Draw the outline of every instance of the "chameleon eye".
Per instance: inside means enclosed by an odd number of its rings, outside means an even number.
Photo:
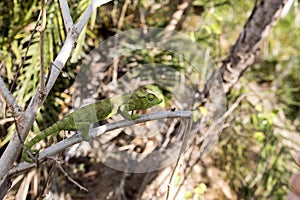
[[[148,99],[149,101],[153,101],[154,99],[154,95],[152,94],[148,94]]]

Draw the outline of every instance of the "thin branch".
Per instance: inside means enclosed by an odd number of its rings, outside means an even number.
[[[171,31],[175,30],[184,13],[186,10],[187,9],[188,9],[192,2],[191,0],[186,0],[184,1],[180,4],[177,6],[177,8],[176,12],[173,13],[172,18],[168,25],[167,24],[166,30]]]
[[[73,49],[74,45],[78,38],[85,25],[88,23],[89,18],[92,14],[94,9],[96,9],[98,5],[99,6],[107,2],[112,1],[110,0],[106,0],[102,1],[93,1],[89,6],[83,15],[74,27],[74,24],[71,28],[70,32],[68,32],[66,40],[61,50],[54,61],[53,60],[52,64],[57,67],[51,69],[50,76],[47,82],[46,89],[46,96],[50,90],[53,86],[59,74],[62,70],[63,67],[67,61]],[[67,3],[62,0],[60,1],[63,11],[62,9],[63,16],[65,16],[68,20],[69,13],[64,13],[67,5],[65,4]],[[44,102],[42,101],[43,102],[39,102],[39,107]],[[31,101],[31,105],[35,105],[35,103]],[[33,101],[36,100],[36,95],[33,99]],[[71,24],[69,21],[69,25]]]
[[[211,125],[214,126],[219,125],[232,113],[233,113],[238,106],[245,97],[252,94],[253,93],[244,93],[236,99],[236,100],[224,114]],[[203,148],[202,148],[205,143],[202,143],[202,146],[200,151],[200,156],[195,161],[191,163],[187,162],[187,165],[190,166],[186,168],[189,170],[184,170],[183,179],[178,188],[180,188],[183,186],[184,182],[187,178],[188,174],[190,174],[194,166],[202,160],[205,155],[209,152],[205,152],[201,151]],[[194,149],[189,153],[191,158],[193,151],[195,151]],[[179,190],[180,189],[178,189],[175,196],[178,194]],[[199,153],[198,151],[197,149],[197,153]],[[206,151],[207,149],[204,148]],[[193,146],[195,146],[194,144]],[[190,160],[189,158],[188,160]],[[173,171],[172,172],[173,174]]]
[[[44,76],[45,72],[44,55],[44,32],[46,25],[46,15],[45,0],[41,0],[42,2],[42,20],[41,27],[40,25],[37,29],[40,33],[40,91],[39,89],[40,94],[40,98],[44,98],[43,97],[45,93],[45,81]]]
[[[53,62],[58,69],[53,67],[48,81],[45,87],[45,95],[41,99],[39,93],[39,89],[36,90],[34,95],[31,100],[26,110],[22,115],[20,121],[22,125],[20,128],[20,134],[22,141],[26,138],[28,133],[31,128],[36,116],[37,112],[42,105],[60,73],[60,72],[70,56],[74,45],[83,27],[87,24],[88,20],[87,17],[91,16],[92,12],[96,7],[101,5],[112,0],[98,1],[94,0],[87,10],[84,15],[79,21],[76,27],[72,26],[72,30],[67,34],[67,37],[61,50]],[[22,147],[18,138],[15,134],[14,136],[10,141],[7,147],[1,157],[0,162],[0,180],[4,177],[14,165],[13,164],[17,159]],[[14,102],[13,98],[10,97],[12,96],[5,90],[3,81],[0,78],[0,93],[8,102],[10,107],[11,106],[15,113],[18,113],[19,109]],[[65,16],[67,14],[62,14]]]
[[[90,138],[94,138],[98,137],[107,132],[121,128],[148,121],[169,118],[190,118],[192,115],[192,111],[173,111],[175,112],[167,111],[163,111],[159,112],[154,112],[149,114],[143,115],[141,115],[139,119],[133,120],[123,120],[112,123],[107,124],[91,129],[90,128],[89,134]],[[47,148],[41,152],[40,152],[39,156],[39,160],[42,160],[50,156],[58,153],[75,144],[83,141],[80,135],[76,134],[71,137],[57,143]]]
[[[14,121],[14,118],[12,117],[8,117],[10,118],[5,118],[0,120],[0,126],[2,126],[7,123],[10,122]]]
[[[247,96],[251,95],[253,93],[245,93],[243,94],[237,98],[237,99],[231,106],[223,115],[220,119],[217,119],[221,121],[222,121],[226,119],[239,105],[242,100]]]
[[[107,132],[117,129],[148,121],[163,119],[168,118],[191,118],[192,114],[192,111],[162,111],[160,112],[154,112],[149,114],[141,115],[139,119],[133,120],[123,120],[100,126],[96,128],[90,129],[89,134],[91,138],[95,138]],[[45,149],[39,153],[38,164],[42,163],[45,159],[58,153],[73,145],[83,141],[80,134],[76,134],[68,138],[67,138]],[[36,165],[32,163],[22,162],[9,172],[9,176],[12,176],[16,174],[22,173],[36,166]]]
[[[42,10],[39,14],[38,18],[37,18],[35,26],[32,31],[30,38],[28,42],[24,56],[20,65],[18,68],[17,72],[14,77],[14,79],[11,85],[10,90],[11,92],[14,87],[16,80],[20,73],[20,71],[23,67],[27,58],[27,54],[28,54],[31,43],[34,35],[37,29],[40,19],[42,15]]]
[[[41,22],[42,21],[41,25],[37,27],[37,31],[42,32],[45,30],[46,24],[46,11],[45,4],[45,0],[41,0],[41,14],[42,18]]]
[[[169,198],[171,187],[172,180],[175,174],[177,168],[178,168],[181,156],[183,153],[186,147],[187,143],[189,137],[188,137],[191,130],[192,121],[191,117],[187,122],[184,132],[183,142],[182,143],[179,154],[177,159],[173,170],[170,176],[168,184],[167,192],[166,196],[166,200],[170,199]]]
[[[5,84],[2,78],[0,76],[0,94],[5,101],[8,106],[11,110],[13,114],[13,116],[17,118],[18,117],[21,115],[21,110],[19,106],[15,100],[15,99],[12,95],[10,91],[6,88]]]
[[[55,159],[53,164],[51,164],[50,170],[48,172],[48,177],[47,177],[45,182],[43,186],[42,185],[42,189],[39,194],[38,194],[36,199],[42,199],[42,197],[46,189],[48,184],[49,184],[50,180],[53,175],[53,173],[55,170],[56,165],[54,164],[56,164],[56,160]]]
[[[95,9],[100,6],[108,2],[113,1],[111,0],[93,0],[92,2],[87,9],[80,19],[76,24],[75,27],[77,32],[80,33],[84,27],[88,22],[88,21],[90,18],[90,17]]]
[[[92,4],[94,9],[95,9],[100,6],[109,2],[113,0],[93,0]]]
[[[63,168],[59,162],[58,161],[57,166],[58,168],[69,181],[75,185],[81,190],[83,190],[87,192],[89,192],[88,189],[81,185],[68,175],[68,174]]]
[[[168,118],[189,118],[191,117],[193,112],[191,111],[162,111],[158,112],[153,112],[148,114],[142,115],[138,118],[134,120],[122,120],[117,122],[111,123],[91,129],[89,133],[90,137],[93,138],[98,137],[104,133],[110,131],[117,129],[134,125],[140,123],[148,121],[163,119]]]
[[[117,26],[118,30],[122,30],[121,29],[123,25],[125,16],[128,6],[130,2],[130,0],[125,0],[125,2],[122,8],[121,15],[120,13],[119,21]]]
[[[25,146],[24,141],[21,137],[18,126],[16,126],[16,132],[19,140],[23,150],[23,152],[24,150],[29,157],[31,159],[37,164],[38,164],[37,160],[28,149],[28,148]],[[17,122],[15,118],[14,119],[15,124],[17,124]]]
[[[73,25],[73,21],[70,14],[70,10],[68,5],[67,0],[59,0],[60,7],[63,18],[64,23],[67,33],[69,33],[70,32]]]
[[[0,181],[0,199],[4,199],[5,196],[7,192],[12,185],[12,182],[9,176],[5,175]]]

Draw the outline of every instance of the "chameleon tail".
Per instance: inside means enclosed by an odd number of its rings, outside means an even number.
[[[55,123],[57,124],[54,124],[38,134],[27,143],[25,145],[27,149],[37,157],[38,157],[38,150],[31,150],[31,147],[37,143],[51,135],[55,135],[59,133],[62,129],[63,130],[61,126],[63,124],[59,123]],[[22,154],[22,158],[27,162],[33,162],[31,158],[30,159],[26,152],[26,151],[23,150]]]

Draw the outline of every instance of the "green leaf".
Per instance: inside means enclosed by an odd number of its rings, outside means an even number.
[[[195,193],[197,193],[201,195],[202,195],[207,191],[207,187],[205,183],[200,183],[196,189],[195,187]]]
[[[260,143],[262,143],[263,142],[265,138],[265,134],[262,132],[255,132],[253,136],[254,139]]]

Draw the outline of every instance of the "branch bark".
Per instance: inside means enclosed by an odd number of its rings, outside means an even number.
[[[19,106],[10,92],[6,87],[4,82],[2,78],[0,76],[0,94],[5,101],[6,103],[13,113],[13,116],[16,118],[21,115],[21,110]]]
[[[37,112],[45,100],[49,92],[55,83],[56,80],[63,67],[71,54],[74,45],[79,35],[83,28],[87,23],[89,18],[92,14],[93,10],[107,2],[112,0],[94,0],[90,5],[86,11],[83,16],[76,25],[70,24],[70,21],[64,23],[71,26],[71,31],[68,32],[66,40],[61,50],[56,58],[53,63],[57,66],[51,68],[50,76],[45,87],[45,94],[42,98],[39,94],[39,87],[36,91],[29,105],[24,113],[20,116],[20,120],[18,120],[18,124],[22,124],[18,128],[22,141],[26,138],[29,131],[34,121]],[[5,151],[2,156],[0,160],[0,183],[4,177],[13,166],[13,164],[16,160],[21,150],[20,141],[16,133],[14,135]],[[12,108],[17,111],[19,110],[17,105],[14,101],[13,97],[6,90],[2,79],[0,79],[0,90],[1,94]],[[68,13],[64,8],[63,12],[67,12],[62,16],[69,16],[69,12]],[[62,4],[60,5],[66,6],[66,4]],[[70,19],[69,17],[65,20]],[[3,191],[0,192],[3,193]]]
[[[154,112],[149,114],[141,115],[139,119],[133,120],[123,120],[104,125],[94,128],[90,129],[89,134],[91,138],[96,138],[107,132],[117,129],[148,121],[170,118],[192,118],[192,111],[176,111],[172,112],[168,111],[162,111],[160,112]],[[47,157],[52,156],[58,153],[63,151],[67,148],[75,144],[79,143],[83,141],[79,134],[76,134],[59,142],[43,150],[39,155],[38,163],[40,163],[46,159]],[[34,167],[36,167],[35,163],[22,162],[15,167],[7,173],[7,176],[13,176],[18,174],[23,173]]]
[[[286,4],[287,0],[257,0],[251,15],[245,24],[244,28],[232,49],[229,56],[222,63],[220,70],[223,79],[224,89],[226,93],[229,92],[230,88],[235,84],[242,75],[245,70],[253,64],[260,50],[262,40],[268,35],[271,29],[279,18],[283,7]],[[65,42],[60,52],[54,61],[55,67],[51,68],[50,76],[45,87],[45,98],[40,98],[38,89],[35,94],[25,112],[25,113],[20,112],[20,110],[14,99],[6,88],[2,79],[0,77],[0,93],[13,111],[20,115],[23,126],[19,128],[22,139],[26,138],[35,118],[36,113],[43,103],[46,97],[53,86],[58,76],[70,55],[74,45],[80,33],[90,17],[95,8],[112,0],[93,0],[91,4],[76,25],[74,25],[68,11],[67,2],[64,0],[60,0],[60,4],[62,9],[65,24],[68,34]],[[12,168],[14,162],[17,158],[21,149],[20,142],[16,134],[15,134],[5,151],[0,160],[0,182],[6,182],[6,176]],[[5,189],[4,191],[0,190],[2,195],[7,190]],[[213,84],[209,80],[207,85]]]
[[[186,0],[184,1],[180,4],[177,6],[177,10],[172,14],[172,18],[168,25],[167,24],[166,30],[171,31],[175,30],[185,11],[191,6],[192,2],[192,0]]]
[[[70,14],[70,10],[68,5],[67,0],[60,0],[59,2],[61,11],[62,13],[64,23],[65,27],[65,28],[68,34],[70,32],[72,25],[73,27],[73,22],[72,18]]]
[[[223,61],[220,71],[223,79],[224,89],[227,94],[230,89],[238,80],[242,75],[245,70],[249,67],[255,63],[255,59],[260,52],[261,44],[263,40],[267,36],[274,25],[279,18],[282,10],[284,6],[287,2],[287,0],[257,0],[255,4],[254,8],[243,29],[240,35],[235,44],[232,48],[229,56]]]

